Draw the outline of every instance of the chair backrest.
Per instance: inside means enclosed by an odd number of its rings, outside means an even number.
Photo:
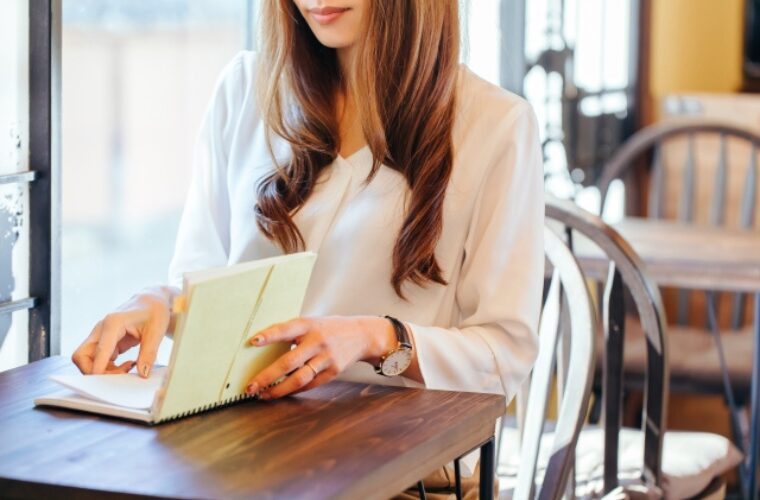
[[[599,183],[603,208],[613,180],[622,178],[636,165],[651,165],[647,203],[647,215],[652,218],[672,218],[691,223],[699,221],[718,226],[729,225],[742,228],[751,228],[760,222],[758,195],[758,155],[760,151],[760,136],[752,131],[730,124],[693,119],[681,119],[676,121],[655,124],[638,131],[621,146],[603,168]],[[744,297],[738,294],[732,304],[731,324],[734,329],[741,326],[745,305]],[[678,302],[677,323],[686,324],[689,313],[688,295],[681,291]]]
[[[558,379],[559,409],[550,455],[538,496],[542,499],[558,499],[562,497],[571,474],[576,443],[587,412],[593,378],[597,318],[584,276],[572,252],[552,229],[545,227],[544,233],[546,258],[553,272],[541,317],[539,340],[539,354],[526,387],[528,394],[525,408],[518,408],[521,432],[520,466],[513,498],[520,500],[533,499],[536,472],[551,385],[556,373]],[[561,302],[565,296],[571,305],[568,329],[559,329]],[[518,407],[522,405],[518,398]]]
[[[580,208],[571,202],[549,199],[546,205],[546,220],[561,223],[566,229],[571,246],[573,238],[581,235],[591,241],[605,253],[610,262],[610,269],[606,283],[603,301],[603,317],[605,341],[603,372],[604,432],[604,492],[608,493],[618,486],[618,443],[622,412],[623,362],[623,348],[625,316],[624,287],[630,292],[638,312],[647,343],[647,368],[645,386],[645,400],[642,421],[644,435],[643,480],[645,484],[658,487],[662,486],[661,458],[666,419],[666,404],[668,395],[669,375],[666,354],[666,320],[658,287],[647,277],[643,263],[631,247],[617,232],[598,217]]]
[[[692,119],[685,119],[676,121],[659,123],[644,128],[632,136],[615,153],[603,168],[599,183],[603,204],[606,199],[611,182],[624,176],[647,155],[651,154],[651,162],[646,162],[652,169],[647,200],[647,213],[649,217],[664,218],[668,216],[666,212],[666,194],[678,195],[675,217],[686,222],[694,222],[696,217],[697,187],[698,176],[705,174],[697,169],[714,166],[711,178],[712,192],[710,197],[708,222],[714,225],[722,225],[728,223],[726,216],[729,169],[744,167],[743,177],[735,185],[743,188],[740,199],[740,209],[736,223],[739,227],[751,227],[755,224],[758,199],[758,155],[760,151],[760,136],[752,131],[729,124]],[[666,149],[673,153],[680,142],[680,154],[670,154],[682,159],[680,179],[669,179],[668,174],[674,173],[675,169],[667,169]],[[743,150],[742,158],[728,154],[732,143],[734,151]],[[678,189],[665,191],[669,183]]]

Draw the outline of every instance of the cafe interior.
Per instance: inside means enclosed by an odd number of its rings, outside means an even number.
[[[249,401],[153,425],[41,404],[35,399],[57,389],[50,376],[78,376],[70,357],[100,319],[144,286],[165,282],[191,177],[195,140],[219,73],[239,51],[259,48],[263,0],[4,0],[0,2],[0,408],[0,498],[459,498],[758,499],[760,488],[760,0],[459,0],[460,61],[480,78],[527,100],[535,114],[542,153],[545,202],[543,287],[535,364],[515,396],[336,382],[271,402]],[[156,360],[170,370],[181,363],[177,338],[161,342]]]

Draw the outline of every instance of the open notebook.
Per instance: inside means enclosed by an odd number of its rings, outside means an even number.
[[[289,344],[278,344],[260,347],[248,345],[247,340],[255,333],[272,324],[289,320],[299,315],[316,254],[304,252],[185,274],[182,294],[172,352],[168,366],[155,368],[148,379],[142,379],[133,373],[118,375],[63,375],[50,377],[68,390],[34,399],[35,405],[57,406],[152,423],[158,423],[214,408],[246,398],[245,387],[252,377],[288,350]]]

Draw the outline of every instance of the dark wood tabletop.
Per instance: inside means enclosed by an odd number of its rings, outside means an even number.
[[[760,231],[718,227],[706,225],[689,224],[676,221],[635,218],[626,218],[612,225],[630,244],[644,262],[651,278],[660,285],[691,289],[754,292],[760,291]],[[601,253],[594,250],[578,234],[575,244],[579,260],[586,271],[595,277],[604,278],[607,273],[607,264]]]
[[[75,372],[68,359],[54,357],[0,373],[0,497],[5,498],[250,498],[389,498],[455,458],[476,447],[493,435],[496,418],[505,412],[505,399],[496,395],[397,388],[334,382],[304,394],[272,402],[251,401],[154,427],[77,412],[33,407],[32,399],[58,389],[48,378],[50,374]]]

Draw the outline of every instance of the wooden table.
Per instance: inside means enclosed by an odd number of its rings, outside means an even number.
[[[760,290],[760,231],[732,229],[682,223],[674,221],[636,218],[626,218],[613,226],[631,245],[644,262],[650,277],[660,285],[701,290],[713,290],[754,293]],[[576,247],[583,267],[595,277],[604,278],[608,271],[607,262],[599,251],[589,248],[587,243],[581,242],[579,234]]]
[[[495,395],[396,388],[335,382],[296,397],[270,402],[249,402],[154,427],[70,411],[34,408],[32,398],[58,389],[48,378],[49,374],[75,371],[68,359],[53,357],[0,374],[0,497],[5,498],[251,498],[386,498],[395,495],[436,469],[471,450],[481,447],[481,468],[492,471],[481,475],[484,491],[493,484],[493,437],[496,419],[505,412],[505,398]]]
[[[754,317],[753,368],[750,393],[751,422],[745,474],[745,492],[758,492],[757,472],[760,453],[760,230],[744,230],[683,223],[675,221],[632,218],[626,218],[613,226],[628,242],[643,261],[650,277],[659,285],[688,289],[733,292],[746,292],[754,295]],[[578,235],[576,242],[576,248],[580,263],[591,276],[602,279],[608,274],[608,264],[601,253]]]

